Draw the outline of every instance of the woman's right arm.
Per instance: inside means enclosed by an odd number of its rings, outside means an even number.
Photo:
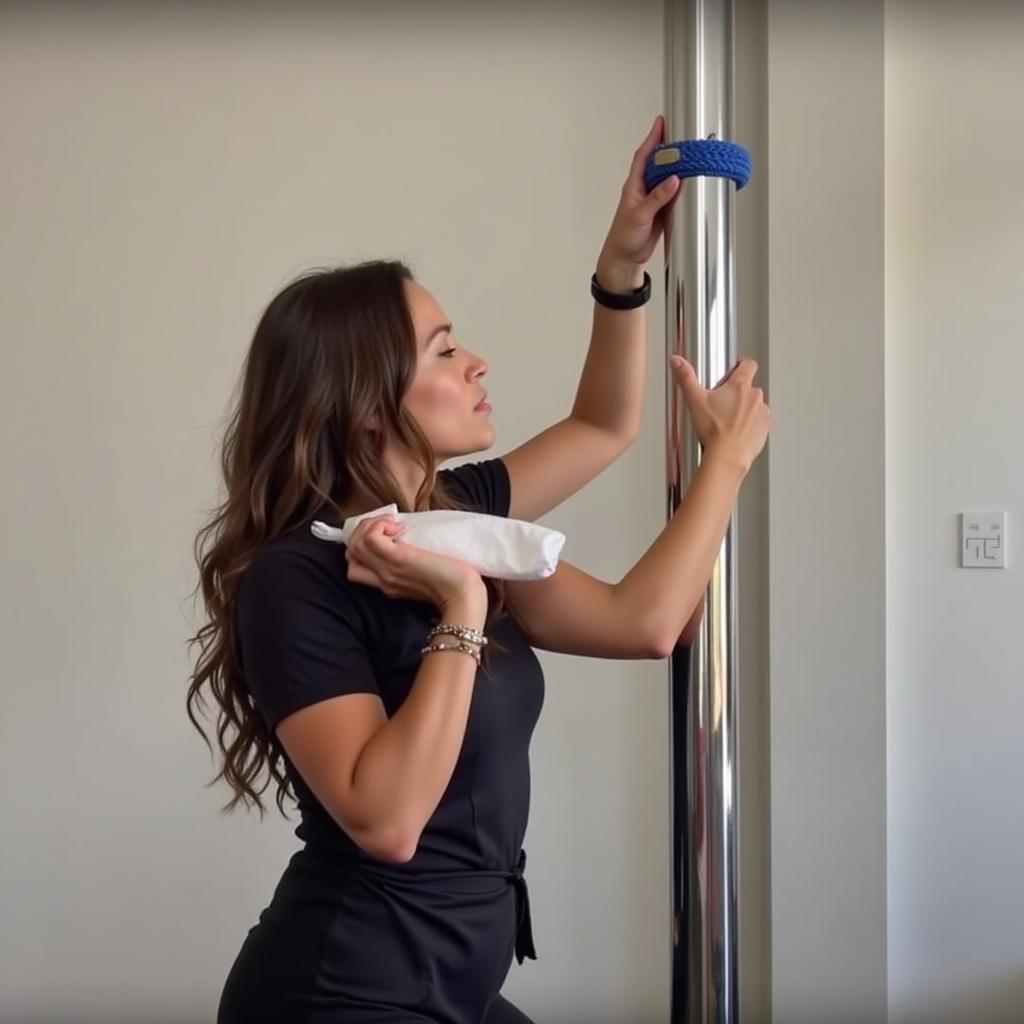
[[[409,694],[393,717],[367,741],[357,761],[352,794],[366,820],[375,823],[380,846],[399,862],[412,859],[422,831],[449,785],[464,739],[477,668],[475,658],[459,651],[425,654]],[[486,619],[487,594],[482,585],[480,591],[470,590],[443,608],[443,621],[482,630]]]
[[[301,709],[280,722],[276,731],[290,759],[316,796],[350,837],[371,855],[391,862],[405,862],[414,856],[422,830],[437,807],[449,783],[464,740],[477,666],[472,656],[458,651],[424,654],[410,692],[396,713],[388,720],[380,697],[363,693],[343,695]],[[442,621],[483,630],[487,610],[487,593],[482,581],[470,581],[441,606]]]

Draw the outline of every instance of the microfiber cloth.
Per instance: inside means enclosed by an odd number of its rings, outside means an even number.
[[[563,533],[525,521],[459,510],[438,510],[400,514],[393,503],[348,519],[340,529],[315,520],[310,529],[317,538],[347,545],[358,523],[365,518],[387,515],[407,527],[399,541],[440,554],[456,557],[471,565],[483,576],[504,580],[525,581],[547,578],[554,573],[566,538]]]

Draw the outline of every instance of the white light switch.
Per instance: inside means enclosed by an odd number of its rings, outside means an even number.
[[[962,567],[1006,568],[1006,512],[993,512],[991,513],[961,513],[961,547]]]

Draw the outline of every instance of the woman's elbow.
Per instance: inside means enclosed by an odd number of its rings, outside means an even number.
[[[674,637],[660,639],[655,643],[653,657],[660,659],[669,658],[678,649],[692,647],[699,631],[702,618],[703,608],[703,603],[697,614],[695,614],[680,633]]]
[[[357,846],[370,856],[383,862],[397,864],[408,863],[414,856],[418,848],[419,836],[411,837],[394,829],[358,829],[338,823]]]
[[[419,844],[390,848],[384,852],[378,855],[378,859],[395,864],[405,864],[411,861],[415,854]]]

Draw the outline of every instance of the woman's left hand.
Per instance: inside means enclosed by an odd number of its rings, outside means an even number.
[[[672,201],[680,192],[681,179],[675,174],[666,179],[652,192],[648,193],[644,181],[644,171],[649,157],[664,140],[664,118],[658,114],[647,136],[635,152],[628,176],[622,188],[619,203],[598,261],[598,281],[606,289],[624,291],[637,286],[633,282],[640,270],[650,259],[664,232]]]

